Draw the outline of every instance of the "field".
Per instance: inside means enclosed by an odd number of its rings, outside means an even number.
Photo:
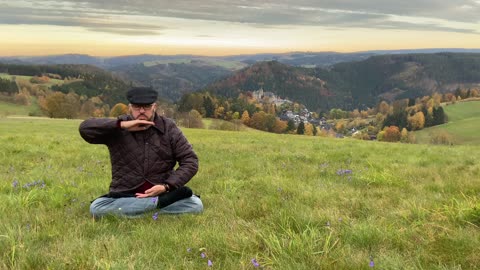
[[[205,210],[201,215],[161,216],[155,221],[150,213],[138,219],[108,217],[94,222],[87,211],[91,200],[107,191],[110,175],[109,154],[104,146],[86,144],[78,134],[79,120],[64,120],[0,118],[0,269],[208,269],[208,259],[212,264],[211,269],[256,269],[255,259],[262,269],[437,269],[480,269],[480,240],[478,236],[480,224],[480,145],[450,146],[419,145],[274,134],[259,132],[233,132],[198,129],[183,129],[200,159],[200,171],[188,185],[203,199]]]
[[[444,106],[444,109],[449,119],[448,123],[441,125],[428,128],[415,132],[415,135],[418,143],[429,143],[433,134],[444,133],[450,136],[454,144],[465,144],[476,145],[480,144],[480,101],[467,101],[465,102],[458,102],[452,105]]]
[[[32,110],[32,106],[24,106],[11,103],[3,101],[0,100],[0,117],[9,115],[13,115],[26,116]]]
[[[33,76],[14,75],[12,75],[4,73],[0,73],[0,78],[7,79],[12,79],[14,76],[17,82],[20,80],[26,81],[30,81],[30,80]],[[47,83],[41,84],[49,87],[50,87],[54,85],[61,85],[65,82],[63,80],[55,79],[50,79]]]

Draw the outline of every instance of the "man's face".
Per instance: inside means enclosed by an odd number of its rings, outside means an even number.
[[[145,120],[152,121],[155,113],[156,107],[156,103],[152,103],[154,104],[142,105],[134,104],[130,104],[129,107],[130,113],[135,120]]]

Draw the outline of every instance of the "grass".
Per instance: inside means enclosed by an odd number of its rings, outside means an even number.
[[[30,81],[31,78],[35,76],[16,75],[12,75],[5,73],[0,73],[0,78],[5,79],[12,79],[12,77],[15,77],[15,79],[17,82],[21,80],[26,81]],[[50,78],[50,79],[47,83],[41,84],[39,85],[44,85],[48,87],[50,87],[54,85],[62,85],[64,82],[64,80],[54,79]]]
[[[188,186],[200,194],[205,206],[205,213],[198,215],[160,216],[155,222],[149,213],[140,219],[106,218],[95,222],[89,217],[88,208],[91,200],[107,191],[110,175],[108,151],[104,146],[86,144],[78,134],[79,120],[17,119],[0,118],[0,217],[0,269],[205,269],[210,259],[215,269],[254,269],[251,259],[256,259],[263,269],[368,269],[371,258],[378,269],[478,269],[480,265],[480,240],[477,236],[480,225],[480,164],[480,147],[476,145],[464,146],[413,145],[342,139],[273,134],[261,132],[233,132],[198,129],[182,129],[200,158],[200,170]],[[207,258],[201,258],[200,252],[205,252]]]
[[[445,133],[451,136],[454,144],[461,144],[476,145],[480,144],[480,125],[478,124],[480,121],[480,101],[467,101],[463,102],[458,102],[452,105],[444,106],[445,112],[449,119],[448,123],[441,125],[428,128],[414,132],[418,143],[429,143],[431,138],[434,134]]]
[[[4,116],[13,115],[25,116],[28,115],[32,108],[31,106],[25,106],[7,102],[3,101],[0,101],[0,117]]]

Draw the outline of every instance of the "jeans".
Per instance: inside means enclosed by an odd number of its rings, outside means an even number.
[[[131,197],[115,198],[101,197],[94,200],[90,206],[90,212],[95,219],[107,215],[112,215],[130,217],[140,217],[145,213],[157,209],[157,197],[141,198]],[[199,213],[203,211],[203,204],[199,197],[192,195],[191,197],[180,200],[174,203],[162,208],[157,211],[160,214],[172,214],[195,213]]]

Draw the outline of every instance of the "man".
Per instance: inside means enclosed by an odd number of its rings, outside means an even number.
[[[156,114],[156,108],[157,92],[151,88],[137,87],[127,91],[127,98],[129,102],[129,115],[121,115],[118,119],[100,118],[88,119],[81,123],[79,130],[83,139],[90,143],[97,144],[105,144],[109,150],[112,168],[112,180],[109,193],[93,201],[90,207],[91,214],[95,217],[101,217],[107,215],[138,216],[146,212],[158,209],[160,213],[198,213],[203,211],[203,205],[199,197],[192,195],[192,191],[184,185],[196,174],[198,167],[198,158],[186,138],[172,120]],[[179,166],[175,169],[177,162]]]

